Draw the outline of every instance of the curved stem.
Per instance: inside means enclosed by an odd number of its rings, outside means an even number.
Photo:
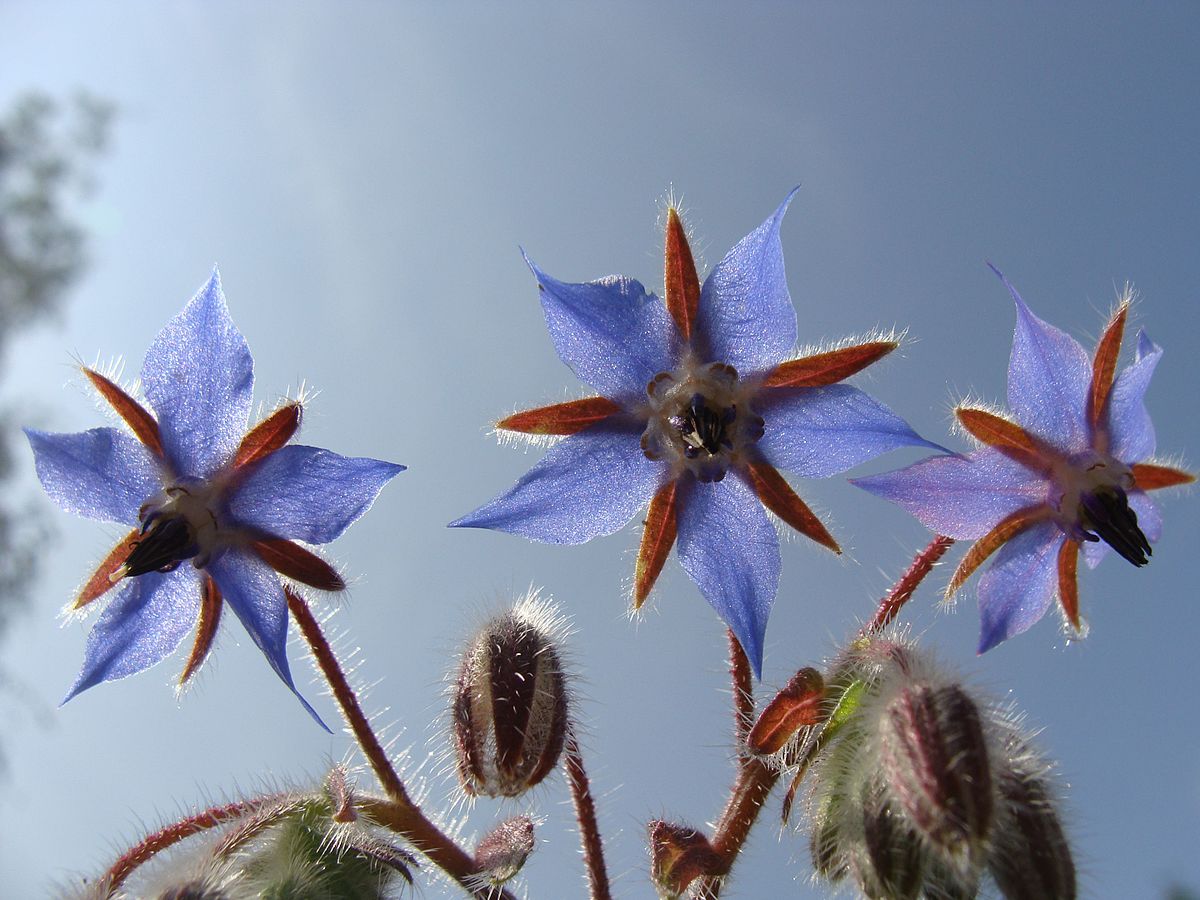
[[[755,709],[752,672],[749,661],[734,632],[730,629],[728,635],[730,650],[730,672],[731,676],[736,739],[740,756],[748,734],[753,725]]]
[[[860,636],[866,636],[877,633],[892,622],[902,607],[911,597],[919,585],[954,542],[954,539],[937,534],[930,543],[916,555],[910,566],[881,601],[873,619],[860,630]]]
[[[466,890],[479,898],[495,898],[498,894],[486,881],[472,857],[428,819],[411,799],[364,712],[315,616],[301,597],[289,588],[284,588],[289,607],[362,751],[391,801],[384,807],[380,807],[382,817],[378,822],[404,837]],[[500,896],[511,899],[511,895],[504,891]]]
[[[591,900],[611,900],[611,893],[604,858],[603,845],[598,826],[594,802],[578,744],[573,729],[569,729],[566,737],[564,763],[580,832],[582,849],[586,866]]]

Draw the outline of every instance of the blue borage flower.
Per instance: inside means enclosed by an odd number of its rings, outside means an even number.
[[[900,505],[932,529],[951,538],[976,540],[951,578],[946,594],[948,600],[993,552],[1000,551],[978,585],[981,620],[980,654],[1029,628],[1045,614],[1056,592],[1068,623],[1079,634],[1084,628],[1078,609],[1077,565],[1080,548],[1090,568],[1096,566],[1111,547],[1135,566],[1145,565],[1161,532],[1161,515],[1146,491],[1192,482],[1192,474],[1154,461],[1155,432],[1143,400],[1162,350],[1140,331],[1133,362],[1117,376],[1116,368],[1131,297],[1125,294],[1100,339],[1091,363],[1079,342],[1035,316],[1005,277],[993,267],[1016,303],[1017,320],[1008,373],[1008,402],[1016,421],[977,407],[961,406],[955,411],[960,424],[984,446],[968,455],[929,458],[901,470],[853,480],[856,485]]]
[[[619,530],[650,501],[635,571],[634,605],[642,605],[673,546],[692,580],[739,640],[757,674],[761,674],[763,639],[780,572],[779,540],[763,505],[791,526],[838,553],[836,541],[777,471],[778,467],[812,479],[832,476],[890,449],[911,444],[932,447],[890,410],[855,388],[838,383],[893,350],[896,340],[877,340],[789,361],[797,339],[796,314],[787,288],[778,229],[794,190],[769,219],[738,243],[700,284],[681,219],[673,208],[668,211],[665,246],[665,303],[635,280],[616,276],[580,285],[556,281],[526,259],[537,280],[549,331],[561,360],[602,395],[521,412],[498,423],[499,430],[564,437],[509,491],[451,525],[498,529],[548,543],[577,544]]]
[[[174,651],[189,630],[195,628],[195,643],[180,680],[183,685],[195,672],[210,650],[224,604],[228,603],[274,670],[324,728],[318,716],[295,688],[286,657],[288,605],[278,574],[327,591],[345,588],[343,580],[329,564],[296,541],[319,545],[333,540],[368,509],[383,486],[405,467],[373,459],[343,457],[325,450],[287,443],[299,428],[302,404],[290,401],[247,432],[253,385],[253,361],[244,339],[229,316],[216,270],[207,284],[159,334],[144,358],[141,381],[154,416],[101,373],[84,367],[84,374],[127,424],[134,435],[109,427],[73,434],[53,434],[26,428],[39,477],[47,494],[66,511],[90,518],[133,526],[84,585],[70,609],[79,611],[116,586],[121,586],[90,632],[82,671],[63,702],[94,685],[144,671]]]

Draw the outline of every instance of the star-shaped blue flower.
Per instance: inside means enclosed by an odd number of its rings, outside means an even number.
[[[946,594],[948,599],[993,552],[1000,551],[977,585],[981,621],[980,654],[1029,628],[1043,616],[1057,593],[1068,623],[1080,634],[1084,630],[1078,607],[1077,565],[1080,548],[1090,568],[1096,566],[1111,547],[1135,566],[1145,565],[1161,532],[1161,514],[1145,491],[1193,482],[1192,474],[1152,460],[1157,442],[1143,399],[1162,350],[1140,332],[1133,362],[1117,376],[1116,369],[1130,298],[1121,300],[1091,359],[1075,339],[1035,316],[1001,272],[997,271],[1016,304],[1017,320],[1008,373],[1008,403],[1016,421],[977,407],[961,406],[955,411],[962,426],[984,446],[968,455],[929,458],[902,470],[854,480],[860,487],[899,504],[935,531],[952,538],[975,540],[951,579]]]
[[[557,281],[532,264],[549,330],[561,360],[602,395],[518,413],[497,424],[500,429],[531,434],[565,436],[511,490],[451,525],[498,529],[543,542],[576,544],[617,531],[649,503],[635,574],[634,604],[645,601],[673,545],[685,570],[740,641],[757,675],[761,673],[764,634],[781,571],[778,537],[764,505],[791,526],[837,552],[837,543],[776,469],[811,478],[829,477],[893,448],[909,445],[931,446],[890,410],[855,388],[838,383],[896,348],[895,340],[878,340],[790,360],[797,338],[796,314],[787,289],[779,230],[791,194],[769,219],[739,242],[700,284],[684,229],[674,208],[669,211],[666,233],[665,303],[635,280],[617,276],[579,285]]]
[[[329,564],[296,541],[317,545],[332,541],[371,506],[380,489],[405,467],[369,458],[347,458],[318,448],[287,444],[300,424],[300,403],[285,404],[247,433],[253,386],[253,361],[243,337],[229,315],[216,270],[207,284],[159,334],[144,359],[141,382],[154,416],[109,379],[88,368],[83,372],[131,429],[99,428],[77,434],[56,434],[26,429],[41,482],[48,495],[65,510],[90,518],[133,526],[82,588],[72,607],[78,611],[119,584],[120,588],[90,631],[82,670],[63,702],[94,685],[144,671],[172,653],[193,627],[197,638],[180,682],[188,680],[209,652],[224,603],[229,605],[276,672],[320,724],[320,719],[295,688],[286,657],[288,605],[279,575],[326,590],[341,590],[345,583]]]

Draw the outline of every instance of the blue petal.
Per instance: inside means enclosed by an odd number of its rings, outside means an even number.
[[[81,433],[61,434],[24,429],[34,453],[36,470],[46,494],[66,511],[89,518],[136,526],[141,505],[161,490],[162,482],[157,464],[152,454],[133,437],[113,428],[100,428]]]
[[[1081,452],[1089,443],[1089,431],[1086,418],[1086,406],[1091,380],[1091,365],[1086,351],[1070,336],[1034,315],[1002,273],[992,267],[1010,292],[1016,305],[1017,317],[1008,375],[1008,405],[1021,425],[1067,453]]]
[[[296,688],[291,675],[286,653],[288,614],[287,601],[278,577],[268,566],[256,557],[240,549],[230,548],[212,560],[206,568],[216,583],[224,600],[236,614],[254,642],[264,654],[275,672],[322,728],[330,730]]]
[[[1020,509],[1045,503],[1047,494],[1046,480],[993,449],[987,448],[965,456],[945,456],[928,458],[904,469],[851,480],[853,484],[899,505],[936,533],[960,540],[981,538],[1004,517]]]
[[[730,471],[721,482],[703,483],[691,478],[681,480],[678,501],[677,553],[679,561],[705,597],[739,640],[757,676],[761,678],[764,639],[767,622],[777,592],[781,566],[778,537],[757,496],[736,471]]]
[[[771,217],[736,244],[713,269],[702,286],[698,312],[697,342],[707,360],[730,364],[743,375],[768,371],[788,356],[797,341],[796,313],[787,287],[782,248],[779,235],[782,218],[798,188],[791,192]]]
[[[62,702],[66,702],[81,692],[102,682],[119,679],[145,670],[172,653],[197,621],[199,613],[199,583],[192,565],[185,563],[170,573],[152,572],[127,580],[116,597],[110,602],[89,633],[83,667],[76,681]]]
[[[615,276],[582,284],[561,282],[545,274],[526,256],[526,261],[538,281],[541,300],[548,328],[559,356],[579,378],[608,398],[644,401],[647,386],[654,376],[675,367],[677,355],[677,330],[663,302],[634,279]]]
[[[804,477],[819,478],[832,476],[890,450],[906,446],[917,446],[939,450],[946,449],[919,437],[907,423],[885,406],[858,389],[843,383],[819,388],[773,388],[762,391],[753,408],[765,421],[765,433],[758,446],[767,461]]]
[[[638,443],[644,425],[628,423],[600,423],[558,442],[510,490],[471,513],[451,523],[449,527],[473,527],[494,529],[553,544],[580,544],[598,536],[609,535],[620,529],[644,506],[667,477],[667,464],[647,459]]]
[[[1139,334],[1135,361],[1121,372],[1115,381],[1109,403],[1110,448],[1113,455],[1122,462],[1133,463],[1146,459],[1154,454],[1156,445],[1155,431],[1144,402],[1144,398],[1152,376],[1163,351],[1142,330]]]
[[[1057,553],[1066,536],[1054,522],[1042,522],[1020,533],[1001,548],[995,560],[979,580],[978,597],[981,619],[981,634],[978,652],[982,654],[1005,640],[1025,631],[1042,618],[1050,605],[1057,587]]]
[[[1129,505],[1137,517],[1139,527],[1150,543],[1154,544],[1161,538],[1163,522],[1161,512],[1155,502],[1144,491],[1132,491],[1128,496]],[[1096,542],[1083,542],[1082,553],[1089,568],[1094,568],[1107,556],[1111,549],[1107,543],[1100,541]]]
[[[370,458],[350,458],[322,449],[301,445],[289,445],[275,451],[254,467],[232,491],[227,501],[227,512],[236,521],[279,537],[319,544],[332,541],[369,509],[382,487],[406,467]]]
[[[141,376],[147,397],[156,412],[167,457],[178,475],[207,478],[233,454],[243,437],[249,416],[253,383],[253,362],[244,338],[229,316],[217,271],[182,311],[163,328],[147,352]]]

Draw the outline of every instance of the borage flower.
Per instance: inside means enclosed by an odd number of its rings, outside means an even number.
[[[953,538],[975,540],[952,577],[945,594],[948,600],[992,553],[1000,551],[977,585],[981,620],[980,654],[1029,628],[1045,614],[1056,592],[1068,624],[1080,635],[1084,629],[1078,606],[1077,565],[1081,548],[1089,567],[1096,567],[1110,547],[1135,566],[1145,566],[1161,533],[1161,515],[1146,491],[1192,482],[1194,475],[1154,460],[1155,432],[1143,400],[1162,350],[1140,331],[1134,361],[1117,376],[1116,367],[1131,298],[1127,291],[1100,338],[1091,363],[1079,342],[1035,316],[1005,277],[993,267],[1015,300],[1017,320],[1008,373],[1008,403],[1016,421],[975,406],[961,406],[955,411],[961,426],[984,446],[968,455],[930,458],[898,471],[853,480],[860,487],[899,504],[932,529]]]
[[[43,489],[62,509],[90,518],[136,526],[112,549],[67,610],[79,612],[119,584],[120,588],[90,631],[82,671],[64,701],[95,685],[143,671],[173,652],[193,626],[196,638],[180,679],[181,686],[194,674],[212,646],[224,604],[228,603],[275,671],[319,723],[320,719],[295,688],[286,657],[288,607],[279,575],[327,591],[343,590],[345,581],[327,562],[297,542],[320,545],[336,538],[369,508],[382,486],[405,467],[373,459],[343,457],[325,450],[287,443],[300,426],[301,402],[288,402],[247,432],[252,397],[253,361],[243,337],[230,318],[216,270],[211,279],[157,337],[143,361],[142,384],[155,417],[110,379],[87,367],[83,372],[134,433],[106,427],[75,434],[55,434],[26,429]]]
[[[797,337],[796,314],[786,286],[779,228],[791,194],[770,218],[736,245],[700,284],[681,219],[673,208],[668,211],[665,245],[665,304],[635,280],[616,276],[580,285],[556,281],[532,264],[552,340],[562,361],[602,395],[516,413],[497,424],[504,431],[564,437],[512,489],[451,525],[498,529],[543,542],[577,544],[619,530],[650,501],[635,570],[633,601],[636,608],[645,601],[673,545],[685,570],[740,641],[757,674],[761,672],[763,639],[780,572],[778,537],[762,506],[816,542],[840,553],[831,534],[777,471],[779,467],[809,478],[829,477],[897,446],[930,445],[886,407],[842,381],[893,350],[898,342],[885,338],[788,361]]]

